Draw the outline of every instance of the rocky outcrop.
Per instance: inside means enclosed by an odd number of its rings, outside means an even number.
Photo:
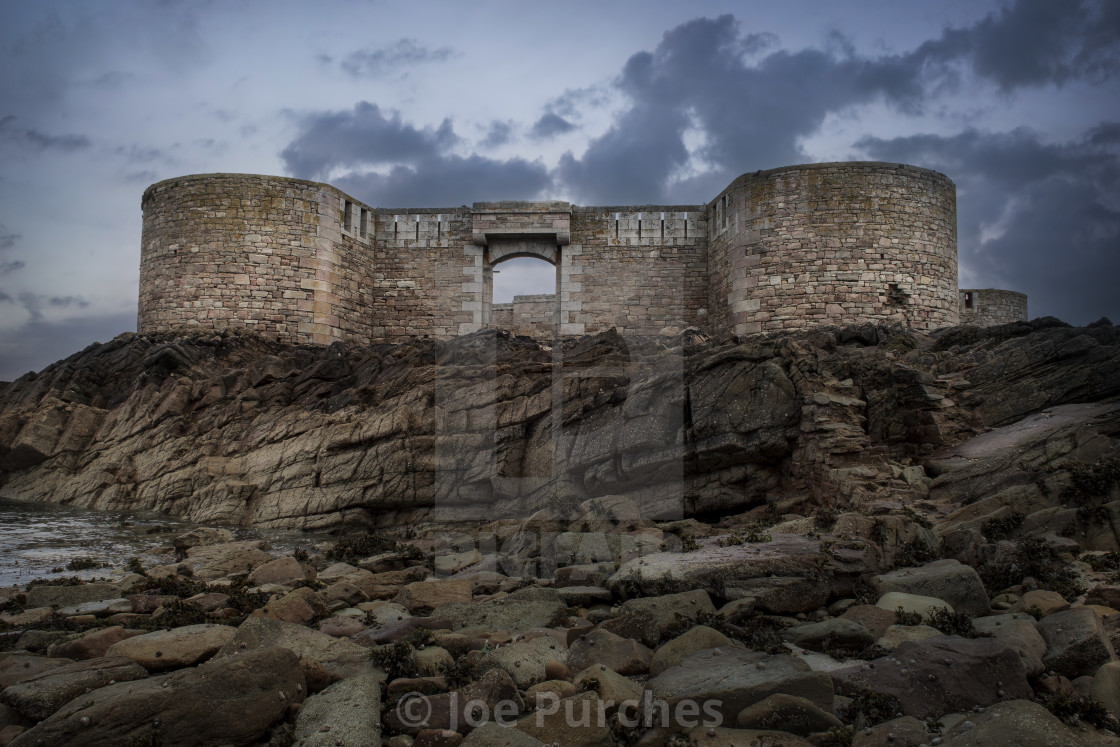
[[[445,342],[422,339],[396,345],[285,346],[245,332],[121,335],[0,389],[0,497],[52,501],[103,509],[157,509],[207,523],[311,528],[350,523],[387,526],[422,520],[521,518],[543,508],[556,512],[605,495],[631,500],[643,519],[701,516],[770,506],[782,513],[803,506],[935,499],[961,487],[982,501],[997,487],[974,457],[949,451],[974,434],[1049,410],[1065,426],[1050,436],[1064,445],[1013,465],[998,460],[999,486],[1041,506],[1046,502],[1029,492],[1039,479],[1059,493],[1062,479],[1045,476],[1113,450],[1118,412],[1105,404],[1120,397],[1120,331],[1107,325],[1078,329],[1044,320],[982,330],[962,327],[932,336],[883,327],[823,328],[788,335],[709,339],[695,331],[653,340],[608,333],[565,342],[554,349],[500,333],[481,333]],[[1071,422],[1062,406],[1097,402]]]

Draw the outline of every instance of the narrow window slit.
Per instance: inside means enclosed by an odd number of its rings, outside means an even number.
[[[343,228],[344,231],[350,231],[352,226],[352,220],[353,206],[351,202],[347,200],[344,203]]]

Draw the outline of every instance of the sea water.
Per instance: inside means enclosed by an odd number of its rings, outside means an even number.
[[[22,502],[0,499],[0,587],[26,583],[34,579],[73,576],[89,579],[114,576],[123,572],[129,559],[135,557],[146,567],[175,562],[170,539],[200,525],[155,512],[99,511],[47,503]],[[292,553],[296,548],[332,539],[326,532],[306,533],[294,530],[264,530],[240,527],[228,527],[238,539],[263,539],[274,553]],[[97,567],[74,570],[66,566],[78,567],[91,560]]]

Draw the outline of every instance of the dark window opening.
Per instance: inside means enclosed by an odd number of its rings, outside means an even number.
[[[901,289],[897,283],[892,283],[888,285],[887,302],[890,305],[903,305],[908,304],[909,296],[905,291]]]
[[[965,307],[967,309],[974,309],[974,301],[972,293],[964,293]]]
[[[360,235],[363,239],[367,236],[368,226],[368,211],[363,207],[360,212]]]
[[[420,224],[420,216],[417,214],[415,224],[415,240],[419,242]]]
[[[353,216],[353,204],[349,201],[345,201],[343,221],[343,231],[350,231],[352,226]]]
[[[638,213],[638,239],[641,240],[642,238],[642,213]]]

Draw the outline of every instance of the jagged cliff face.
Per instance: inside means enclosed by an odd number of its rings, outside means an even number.
[[[418,340],[393,346],[285,346],[242,332],[119,336],[0,389],[0,497],[68,503],[95,508],[157,509],[200,522],[322,528],[348,522],[385,526],[424,520],[520,519],[546,508],[554,513],[592,498],[621,495],[651,519],[769,509],[783,514],[805,504],[866,508],[877,503],[966,498],[972,504],[950,529],[966,533],[1016,500],[1036,511],[1062,510],[1050,478],[1067,481],[1072,463],[1091,464],[1116,452],[1120,413],[1120,330],[1110,325],[1079,329],[1044,320],[984,330],[962,327],[931,337],[880,327],[824,328],[782,337],[710,340],[691,330],[675,338],[624,338],[612,332],[573,340],[554,350],[527,339],[485,332],[445,342]],[[975,442],[976,435],[1021,421],[1019,428]],[[1097,403],[1093,409],[1052,410],[1071,403]],[[1062,417],[1022,421],[1048,409]]]

